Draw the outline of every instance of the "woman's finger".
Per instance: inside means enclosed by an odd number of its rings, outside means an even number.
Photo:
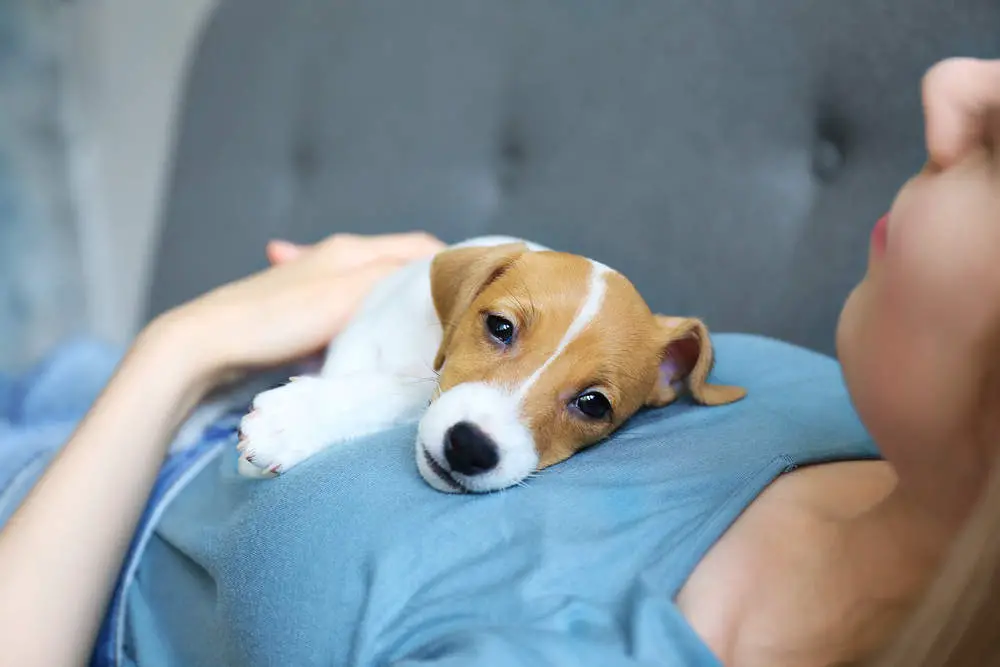
[[[1000,112],[1000,60],[982,60],[966,58],[953,58],[938,63],[928,71],[923,82],[923,99],[925,114],[927,147],[930,160],[939,167],[946,168],[957,162],[970,150],[999,139],[993,135],[1000,130],[994,125]]]
[[[365,242],[373,252],[401,258],[417,258],[433,254],[444,248],[445,244],[433,236],[423,232],[411,232],[400,234],[393,234],[380,236],[366,237]]]
[[[282,240],[272,240],[267,244],[266,253],[271,265],[279,265],[300,258],[307,253],[316,258],[327,267],[342,270],[351,270],[362,264],[383,259],[405,262],[426,257],[435,254],[444,248],[445,244],[431,235],[421,232],[365,236],[352,234],[338,234],[332,235],[314,245],[301,245]]]
[[[384,258],[394,258],[402,260],[418,259],[435,254],[444,248],[444,244],[433,236],[423,232],[400,233],[367,236],[355,235],[335,235],[322,242],[319,246],[322,250],[339,259],[364,262]]]
[[[303,246],[282,240],[273,240],[268,242],[266,249],[266,254],[269,262],[273,265],[279,265],[298,258],[310,246]]]

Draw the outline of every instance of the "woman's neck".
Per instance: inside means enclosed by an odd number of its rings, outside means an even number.
[[[863,653],[878,650],[898,629],[901,623],[919,601],[941,564],[962,523],[956,516],[958,509],[953,507],[940,507],[930,512],[924,499],[899,481],[895,489],[879,502],[853,518],[844,519],[840,529],[843,558],[835,566],[848,569],[845,576],[856,597],[855,607],[858,611],[857,644]]]
[[[945,506],[932,507],[923,495],[911,490],[901,479],[892,491],[877,503],[855,516],[844,519],[843,529],[845,542],[853,553],[871,558],[874,563],[902,563],[915,562],[922,568],[928,565],[935,568],[960,526],[964,511],[954,506]]]

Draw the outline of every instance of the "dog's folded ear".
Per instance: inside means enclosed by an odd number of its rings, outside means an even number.
[[[714,360],[712,345],[707,328],[701,320],[690,318],[668,317],[656,314],[656,323],[662,337],[662,353],[657,381],[647,401],[647,405],[657,407],[667,405],[678,398],[680,389],[686,385],[693,399],[703,405],[724,405],[745,398],[747,391],[741,387],[709,384],[707,380],[712,368]]]
[[[471,246],[448,249],[437,254],[432,261],[430,275],[433,302],[443,330],[442,342],[434,362],[434,370],[440,370],[444,363],[448,347],[457,322],[484,289],[506,271],[529,248],[523,243],[510,243],[493,246]]]

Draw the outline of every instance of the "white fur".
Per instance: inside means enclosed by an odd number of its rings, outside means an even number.
[[[333,444],[377,432],[400,422],[417,418],[431,396],[433,384],[426,381],[409,381],[397,375],[360,373],[353,375],[304,377],[294,380],[283,386],[258,394],[253,403],[253,411],[243,418],[241,425],[243,455],[239,471],[247,476],[269,476],[289,469],[319,451]]]

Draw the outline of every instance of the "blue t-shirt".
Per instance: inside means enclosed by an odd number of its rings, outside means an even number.
[[[95,656],[97,663],[162,667],[290,665],[470,667],[713,666],[720,664],[678,611],[674,598],[696,565],[744,509],[775,477],[800,465],[879,457],[854,413],[835,360],[773,340],[741,335],[717,335],[715,381],[748,387],[748,399],[729,406],[707,408],[685,402],[639,414],[609,440],[531,479],[526,487],[480,496],[442,494],[429,488],[414,468],[412,425],[333,447],[274,480],[249,480],[236,475],[235,418],[215,425],[195,448],[168,464],[148,509]]]
[[[678,611],[673,599],[697,563],[757,494],[779,474],[804,464],[878,456],[854,413],[834,360],[774,341],[746,336],[717,336],[716,381],[747,386],[749,398],[731,406],[707,408],[684,403],[640,414],[610,440],[538,475],[526,486],[484,496],[456,496],[434,492],[418,477],[413,460],[414,428],[409,426],[332,448],[275,480],[253,481],[237,477],[231,442],[173,499],[146,548],[125,605],[125,658],[139,665],[420,665],[442,667],[701,665],[719,664]]]

